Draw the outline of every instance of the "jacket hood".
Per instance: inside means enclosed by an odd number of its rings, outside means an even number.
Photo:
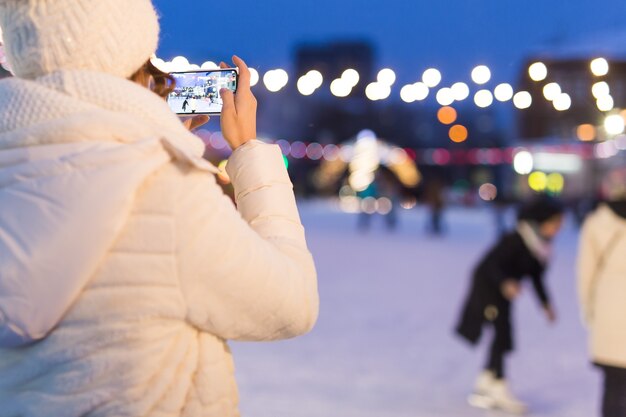
[[[0,81],[0,211],[0,347],[15,347],[43,338],[54,328],[71,306],[94,274],[122,229],[131,210],[137,190],[151,174],[173,159],[181,159],[199,168],[214,172],[214,167],[202,160],[202,144],[185,130],[168,109],[159,116],[160,99],[149,92],[134,89],[123,80],[110,82],[106,76],[94,75],[93,84],[101,86],[107,97],[84,97],[81,93],[94,94],[93,89],[69,91],[61,84],[54,84],[57,89],[24,80]],[[104,98],[117,103],[111,94],[126,94],[128,103],[144,103],[136,109],[111,109]],[[161,121],[157,124],[141,116],[147,107],[158,110],[149,116]],[[181,142],[185,138],[193,139],[187,144]]]

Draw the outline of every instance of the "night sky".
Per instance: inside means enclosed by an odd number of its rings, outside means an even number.
[[[368,1],[360,0],[241,0],[234,1],[180,0],[154,0],[162,16],[162,37],[159,55],[166,59],[183,54],[198,64],[206,60],[226,59],[233,53],[241,54],[251,65],[263,70],[291,66],[294,47],[298,42],[325,41],[336,39],[364,39],[372,41],[376,49],[379,67],[389,66],[397,71],[400,81],[416,81],[427,66],[436,66],[444,72],[444,82],[468,81],[471,68],[478,64],[486,64],[494,68],[494,81],[513,81],[524,57],[531,51],[542,45],[574,40],[579,37],[592,37],[601,32],[626,30],[626,0],[441,0],[437,1],[409,0]]]

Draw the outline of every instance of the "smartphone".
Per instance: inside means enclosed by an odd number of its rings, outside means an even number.
[[[238,75],[236,68],[229,68],[227,69],[199,70],[169,73],[175,78],[176,86],[173,92],[168,95],[167,100],[170,107],[176,114],[183,115],[199,115],[203,114],[212,115],[217,115],[221,114],[223,105],[220,90],[226,88],[235,93],[237,89]]]

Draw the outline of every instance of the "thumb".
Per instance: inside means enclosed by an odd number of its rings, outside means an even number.
[[[236,108],[235,104],[234,95],[231,90],[225,88],[220,90],[220,94],[223,101],[223,105],[222,114],[227,115],[236,115]]]

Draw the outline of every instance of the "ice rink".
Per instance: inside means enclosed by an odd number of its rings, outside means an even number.
[[[179,114],[185,113],[186,114],[193,114],[194,108],[196,114],[215,113],[219,114],[223,107],[220,99],[220,103],[213,103],[207,99],[197,99],[194,101],[189,100],[188,103],[189,103],[185,111],[182,107],[186,98],[182,97],[170,98],[172,97],[168,98],[168,103],[171,109],[175,112]]]
[[[426,211],[416,209],[401,212],[400,227],[394,234],[386,231],[381,218],[374,219],[370,232],[361,233],[356,230],[356,216],[342,213],[330,203],[304,203],[300,209],[307,230],[310,247],[316,258],[319,275],[321,310],[318,324],[311,334],[291,341],[268,343],[233,343],[243,417],[452,417],[499,416],[504,414],[473,409],[466,405],[466,397],[484,360],[485,348],[473,350],[455,338],[452,331],[472,266],[496,236],[492,213],[485,209],[453,210],[445,214],[449,233],[438,239],[425,233]],[[580,322],[576,301],[574,265],[578,230],[569,222],[556,243],[556,258],[548,274],[548,283],[559,314],[559,322],[553,326],[546,324],[529,285],[515,309],[517,352],[508,360],[511,385],[515,393],[529,404],[533,417],[595,417],[600,379],[586,357],[586,334]]]

